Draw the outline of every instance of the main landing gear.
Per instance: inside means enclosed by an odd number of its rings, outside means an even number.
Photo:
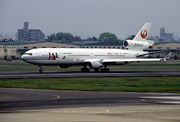
[[[110,69],[108,68],[102,68],[101,67],[100,72],[110,72]]]
[[[110,72],[110,69],[106,67],[108,66],[106,64],[104,67],[100,69],[100,72]]]
[[[97,68],[93,70],[96,72],[109,72],[111,70],[108,68],[100,68],[102,69]]]
[[[85,67],[81,68],[81,72],[90,72],[90,68],[88,68],[88,67],[84,65],[84,66]]]
[[[39,67],[39,73],[43,73],[43,69],[41,65]]]
[[[103,68],[96,68],[95,67],[94,72],[110,72],[110,69],[105,67]],[[82,69],[81,67],[81,72],[90,72],[90,68],[87,68],[85,65]]]

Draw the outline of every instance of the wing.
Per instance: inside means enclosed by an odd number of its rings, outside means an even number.
[[[129,58],[125,59],[105,59],[101,62],[104,63],[116,63],[131,62],[150,62],[165,61],[167,60],[171,57],[172,53],[171,51],[168,55],[163,58],[131,58],[127,59]]]
[[[102,59],[86,59],[82,61],[85,63],[94,62],[102,62],[104,60]]]
[[[172,53],[170,52],[166,57],[162,58],[133,58],[119,59],[86,59],[82,62],[86,63],[90,63],[99,62],[100,64],[107,63],[122,63],[127,62],[125,63],[132,62],[152,62],[165,61],[169,59]]]
[[[162,58],[148,58],[150,59],[146,58],[131,58],[129,59],[101,59],[103,60],[97,59],[87,59],[82,62],[87,63],[89,63],[94,64],[92,63],[99,62],[100,64],[111,63],[124,63],[127,62],[125,63],[132,62],[151,62],[155,61],[153,62],[165,60]]]
[[[151,62],[162,61],[165,59],[163,58],[148,58],[150,59],[146,58],[132,58],[130,59],[105,59],[101,62],[106,63],[117,63],[130,62]]]
[[[154,52],[150,52],[140,55],[137,56],[137,58],[140,58],[148,56],[152,54],[162,53],[166,51],[156,51]]]

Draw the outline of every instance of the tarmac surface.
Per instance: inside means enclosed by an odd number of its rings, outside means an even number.
[[[32,89],[12,88],[0,88],[0,121],[3,122],[180,122],[180,94],[174,93],[148,93],[126,92],[120,92],[80,91],[49,90]]]
[[[179,122],[180,120],[180,115],[179,117],[180,111],[180,106],[176,105],[151,105],[147,106],[105,106],[89,107],[69,108],[44,109],[28,110],[21,110],[8,112],[0,113],[0,121],[3,122]]]
[[[97,106],[110,105],[115,106],[115,105],[120,106],[129,105],[131,106],[138,105],[180,105],[180,94],[176,93],[149,93],[127,92],[119,92],[89,91],[76,91],[54,90],[48,90],[32,89],[10,88],[0,88],[0,110],[12,110],[37,109],[58,108],[76,107],[91,106]]]
[[[93,72],[85,73],[75,71],[71,72],[67,72],[69,71],[65,72],[46,72],[42,73],[36,72],[16,72],[0,73],[0,79],[17,78],[68,78],[85,77],[147,77],[151,76],[156,77],[164,77],[180,76],[180,71],[113,71],[106,73],[100,73],[102,72],[97,73]]]

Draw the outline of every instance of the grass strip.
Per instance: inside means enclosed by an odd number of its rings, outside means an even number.
[[[132,92],[157,92],[176,93],[180,93],[180,77],[133,77],[127,78],[129,77],[125,77],[121,78],[54,78],[34,79],[0,79],[0,87],[7,88],[24,88],[43,89],[64,90],[71,90],[90,91],[111,91]]]

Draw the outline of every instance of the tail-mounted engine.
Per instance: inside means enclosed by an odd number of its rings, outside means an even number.
[[[124,40],[123,46],[128,49],[141,49],[142,50],[147,49],[151,49],[153,44],[154,44],[154,42],[149,40],[143,41],[128,40],[127,40],[125,42]]]

